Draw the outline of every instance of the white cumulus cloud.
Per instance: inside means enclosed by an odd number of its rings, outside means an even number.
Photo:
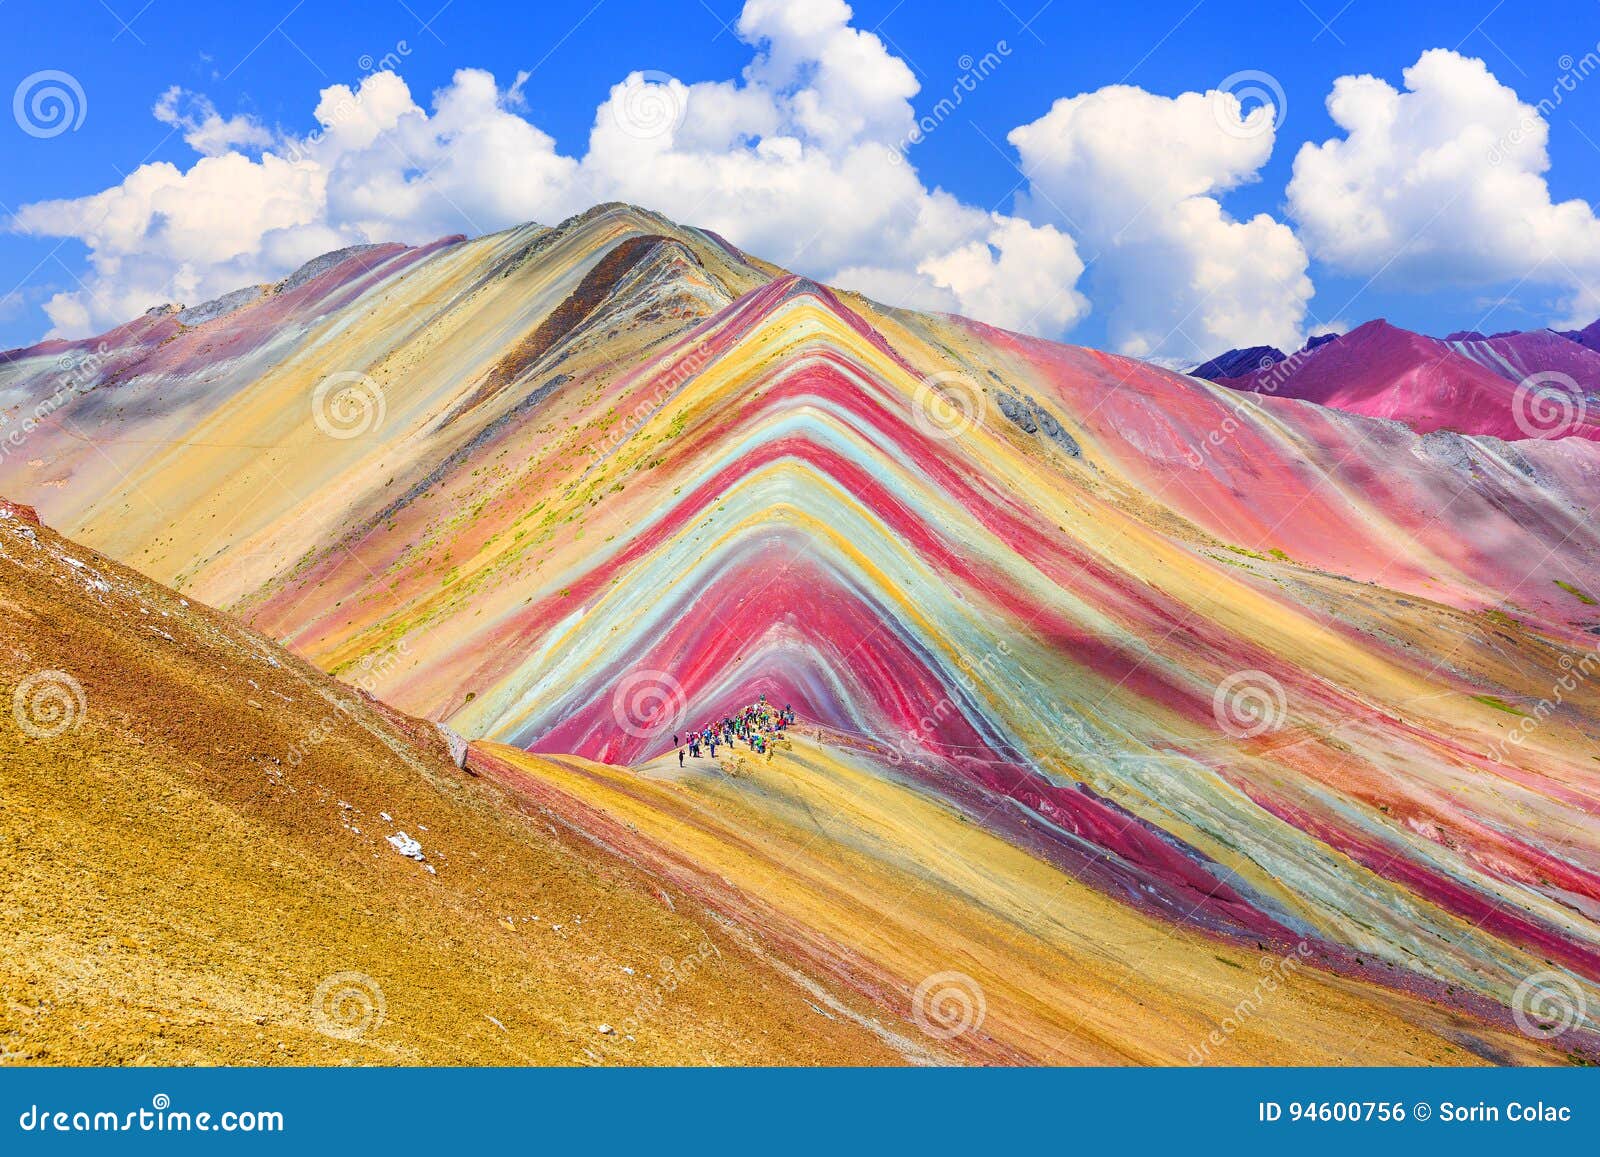
[[[1590,288],[1600,277],[1600,223],[1584,200],[1554,201],[1544,174],[1549,170],[1548,125],[1541,109],[1524,102],[1480,61],[1445,49],[1432,49],[1403,72],[1404,92],[1373,75],[1340,76],[1327,100],[1327,110],[1344,135],[1300,148],[1288,188],[1289,210],[1312,254],[1322,263],[1396,287],[1423,290],[1527,280],[1566,288],[1573,308],[1591,319],[1600,301]]]
[[[178,86],[172,86],[164,92],[151,111],[157,120],[181,132],[186,143],[203,156],[219,155],[235,149],[243,150],[265,148],[273,143],[273,133],[253,117],[241,114],[226,118],[221,117],[208,97],[186,91]]]
[[[1238,221],[1223,208],[1220,195],[1256,178],[1274,148],[1276,110],[1262,103],[1247,109],[1227,90],[1162,97],[1133,86],[1117,85],[1057,101],[1043,117],[1010,133],[1031,182],[1024,200],[1031,219],[1065,223],[1093,259],[1092,287],[1097,305],[1107,312],[1110,342],[1122,351],[1143,357],[1192,360],[1235,346],[1268,343],[1294,348],[1302,338],[1306,305],[1313,292],[1305,249],[1288,226],[1266,214]]]

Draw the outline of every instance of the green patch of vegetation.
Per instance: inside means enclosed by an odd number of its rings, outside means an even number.
[[[1523,712],[1496,696],[1487,694],[1482,694],[1472,696],[1477,701],[1501,711],[1518,716],[1526,716]]]
[[[1598,601],[1576,586],[1563,580],[1557,579],[1553,582],[1560,588],[1572,595],[1586,605],[1600,605],[1600,601]]]
[[[1289,555],[1277,548],[1272,548],[1263,553],[1236,545],[1224,544],[1225,549],[1233,553],[1266,562],[1270,559],[1281,561],[1289,561]]]

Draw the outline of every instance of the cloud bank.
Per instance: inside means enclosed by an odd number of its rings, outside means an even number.
[[[1089,308],[1075,286],[1084,268],[1072,239],[1053,226],[975,207],[921,181],[898,147],[913,130],[916,80],[878,37],[850,26],[850,9],[840,0],[798,6],[750,0],[736,26],[754,54],[739,79],[689,84],[658,74],[632,73],[598,106],[583,156],[563,156],[550,136],[520,114],[519,81],[503,90],[487,72],[464,68],[422,108],[401,76],[386,71],[324,89],[314,111],[317,129],[303,136],[276,133],[246,117],[223,118],[205,98],[173,89],[153,109],[202,156],[187,170],[166,162],[143,165],[120,184],[89,197],[25,205],[13,227],[40,236],[79,238],[89,249],[89,270],[79,288],[53,296],[46,309],[56,335],[80,335],[115,323],[166,300],[196,301],[275,276],[328,249],[371,240],[424,241],[453,232],[482,233],[531,220],[553,222],[602,200],[626,199],[723,233],[757,254],[823,278],[921,307],[973,314],[1002,325],[1058,335]]]
[[[285,132],[242,114],[223,116],[204,95],[169,88],[151,110],[198,154],[189,167],[151,162],[99,194],[23,206],[11,227],[25,234],[81,240],[89,265],[79,284],[44,303],[54,336],[79,336],[107,328],[165,300],[193,304],[243,285],[274,280],[315,255],[354,243],[485,233],[528,221],[556,222],[602,200],[627,200],[720,232],[757,256],[896,305],[953,312],[1042,336],[1065,337],[1094,307],[1104,319],[1109,346],[1133,355],[1186,365],[1238,345],[1299,346],[1309,328],[1313,264],[1396,287],[1487,286],[1527,279],[1563,288],[1574,316],[1600,311],[1600,224],[1584,201],[1553,202],[1547,182],[1547,107],[1525,104],[1480,61],[1433,49],[1404,71],[1404,92],[1373,76],[1339,77],[1326,104],[1342,135],[1299,148],[1281,220],[1268,213],[1237,218],[1225,204],[1231,192],[1258,181],[1281,136],[1287,99],[1266,73],[1238,73],[1209,90],[1166,96],[1119,84],[1059,99],[1042,115],[1008,133],[1025,178],[1007,208],[976,206],[921,180],[908,145],[944,116],[916,118],[917,78],[873,33],[856,28],[845,0],[748,0],[735,27],[751,54],[738,77],[691,82],[639,70],[619,79],[596,109],[583,152],[569,155],[523,113],[522,74],[503,87],[488,72],[464,68],[423,102],[390,70],[320,91],[311,133]]]

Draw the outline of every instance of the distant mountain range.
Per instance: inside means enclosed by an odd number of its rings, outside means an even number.
[[[1600,321],[1577,331],[1530,330],[1487,334],[1464,330],[1439,339],[1404,330],[1378,318],[1342,335],[1317,336],[1292,355],[1267,345],[1231,350],[1195,367],[1190,373],[1238,390],[1304,400],[1366,416],[1397,420],[1423,434],[1443,430],[1508,439],[1579,437],[1600,441]]]

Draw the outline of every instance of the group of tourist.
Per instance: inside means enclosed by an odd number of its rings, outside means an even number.
[[[698,759],[708,752],[710,757],[716,759],[719,745],[733,749],[737,740],[743,740],[752,753],[771,755],[772,739],[795,722],[795,712],[787,704],[780,710],[768,703],[766,695],[762,694],[758,702],[733,715],[688,734],[680,745],[678,734],[673,737],[680,765],[684,766],[686,756]]]

